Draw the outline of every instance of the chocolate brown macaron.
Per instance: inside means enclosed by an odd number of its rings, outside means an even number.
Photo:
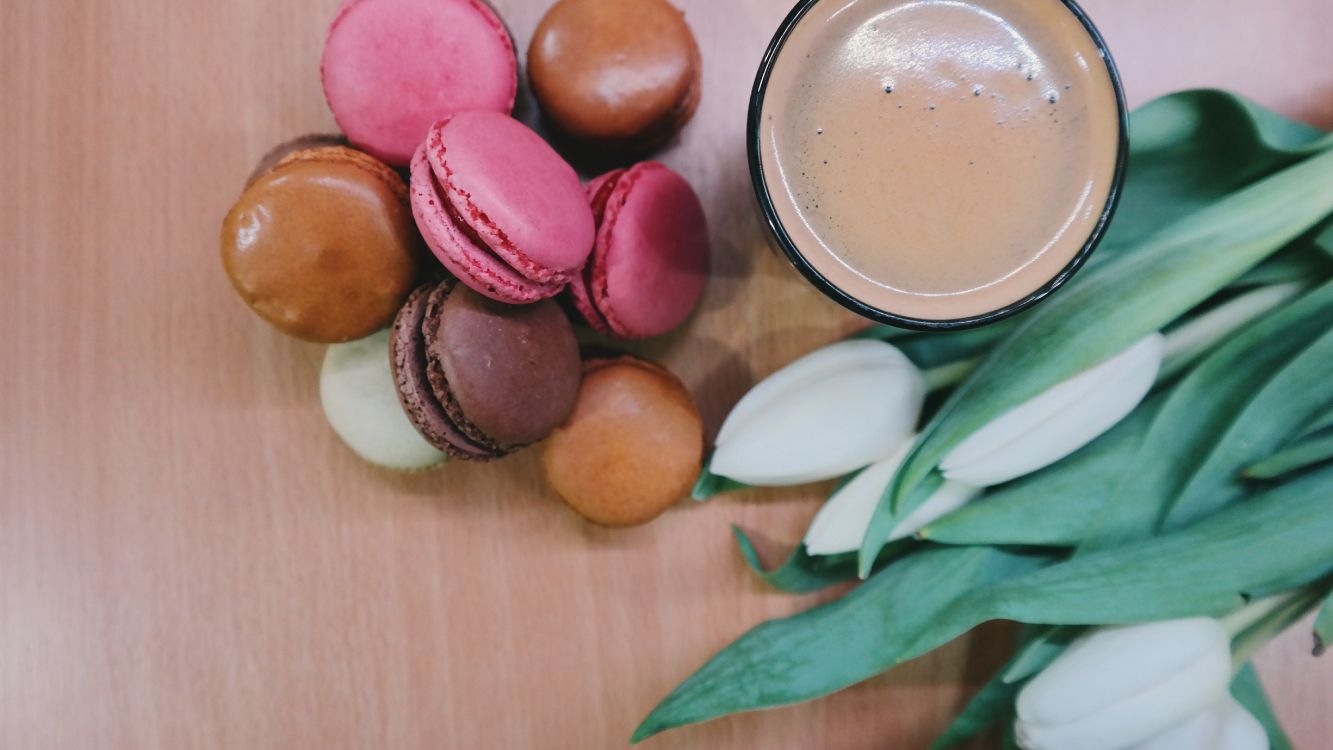
[[[568,417],[577,397],[581,375],[578,346],[571,326],[556,302],[545,300],[531,305],[511,306],[485,298],[453,279],[414,290],[394,322],[391,347],[392,367],[400,401],[414,426],[434,446],[455,457],[472,460],[493,460],[544,438]]]
[[[222,223],[221,252],[224,267],[239,295],[256,313],[283,332],[300,339],[320,343],[339,343],[363,338],[388,325],[417,280],[422,254],[403,179],[385,164],[361,152],[340,145],[293,150],[249,184]]]
[[[702,64],[698,46],[682,12],[664,0],[560,0],[549,10],[537,28],[529,49],[528,65],[532,88],[545,116],[556,129],[575,140],[623,153],[643,153],[664,144],[691,119],[700,101]]]
[[[588,360],[576,405],[568,420],[543,444],[542,461],[548,483],[575,512],[592,522],[606,527],[626,527],[644,524],[659,516],[688,493],[701,467],[704,449],[704,428],[700,414],[686,387],[671,372],[655,364],[631,357]]]

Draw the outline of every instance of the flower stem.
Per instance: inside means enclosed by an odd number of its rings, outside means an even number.
[[[1247,663],[1256,651],[1290,626],[1304,617],[1324,600],[1333,586],[1333,579],[1325,579],[1304,588],[1258,600],[1222,619],[1222,624],[1232,636],[1233,663],[1237,669]]]
[[[1303,282],[1289,282],[1264,286],[1243,294],[1209,311],[1182,322],[1166,333],[1166,349],[1163,365],[1159,374],[1159,381],[1167,379],[1192,365],[1209,351],[1234,333],[1307,289],[1309,284]]]
[[[957,385],[967,378],[976,368],[980,363],[983,357],[974,357],[944,364],[922,372],[928,392],[933,393]]]

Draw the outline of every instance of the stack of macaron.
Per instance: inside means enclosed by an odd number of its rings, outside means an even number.
[[[687,492],[704,454],[702,422],[686,387],[663,367],[626,355],[582,359],[571,315],[604,336],[635,340],[669,333],[686,321],[703,292],[709,265],[708,235],[701,201],[683,177],[658,162],[625,163],[670,140],[691,118],[700,98],[700,55],[683,15],[665,0],[558,0],[541,21],[528,52],[533,91],[556,142],[625,164],[585,183],[556,148],[511,115],[518,96],[518,62],[512,37],[494,10],[482,0],[344,0],[329,29],[320,69],[325,96],[342,134],[302,136],[265,154],[223,223],[221,258],[234,287],[253,311],[286,335],[329,345],[321,375],[320,396],[329,423],[346,445],[371,464],[403,471],[424,470],[452,458],[486,462],[546,440],[541,461],[551,487],[585,519],[607,526],[637,525],[657,516]]]

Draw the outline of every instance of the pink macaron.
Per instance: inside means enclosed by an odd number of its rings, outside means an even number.
[[[534,132],[509,116],[477,110],[446,117],[432,127],[412,160],[410,188],[412,207],[419,228],[436,257],[455,276],[477,292],[501,302],[524,304],[555,296],[575,277],[590,255],[596,231],[593,215],[575,170]]]
[[[705,284],[709,266],[708,231],[702,205],[687,180],[665,166],[655,162],[645,162],[595,178],[585,189],[598,227],[593,253],[583,271],[570,283],[569,290],[574,305],[590,326],[601,332],[625,338],[646,338],[667,333],[682,323],[696,306]]]
[[[392,165],[406,166],[434,121],[460,111],[483,110],[509,114],[514,106],[517,89],[517,63],[513,43],[503,23],[486,3],[479,0],[345,0],[328,31],[321,63],[321,76],[327,101],[337,123],[353,144]]]

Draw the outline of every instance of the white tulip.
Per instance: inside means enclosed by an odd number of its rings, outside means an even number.
[[[831,555],[859,550],[881,497],[914,442],[910,437],[893,456],[866,468],[833,494],[816,515],[804,539],[807,553],[811,555]],[[934,520],[961,507],[979,494],[980,489],[956,482],[946,481],[930,498],[896,526],[888,536],[889,541],[909,537]]]
[[[1269,745],[1267,734],[1260,722],[1232,697],[1228,695],[1219,702],[1196,716],[1137,746],[1132,750],[1269,750]]]
[[[1205,617],[1098,629],[1079,639],[1022,689],[1017,700],[1016,737],[1025,750],[1129,750],[1205,711],[1225,698],[1232,668],[1229,632],[1217,621]]]
[[[946,478],[977,486],[997,485],[1036,471],[1057,462],[1089,443],[1124,419],[1148,395],[1162,365],[1164,342],[1162,334],[1154,333],[1141,340],[1122,353],[1049,389],[992,421],[960,443],[941,462],[940,468]]]
[[[766,378],[743,397],[722,425],[710,465],[713,474],[756,486],[786,486],[838,477],[893,455],[915,430],[927,389],[919,369],[904,355],[889,343],[873,340],[854,340],[831,345],[802,358]]]

